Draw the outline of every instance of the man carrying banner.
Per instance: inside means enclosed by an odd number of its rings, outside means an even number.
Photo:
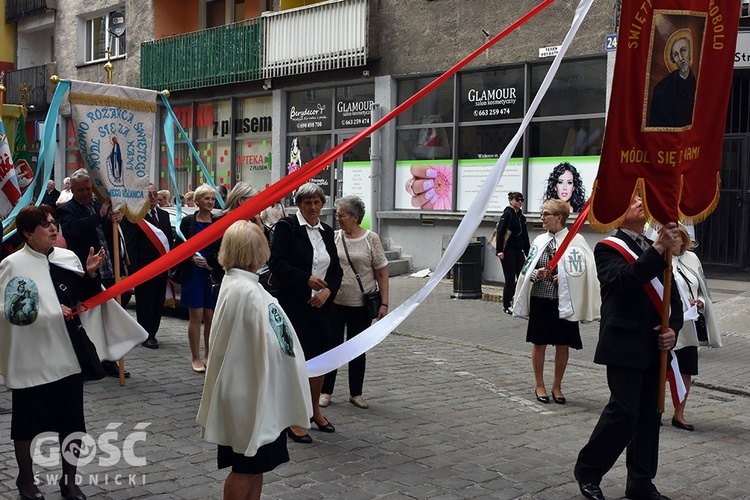
[[[71,176],[71,190],[73,197],[70,201],[57,208],[57,216],[58,222],[66,239],[68,249],[73,251],[82,262],[86,262],[91,247],[96,251],[103,247],[105,251],[105,258],[99,269],[102,284],[108,288],[114,284],[114,270],[109,242],[112,242],[112,225],[109,218],[114,222],[121,223],[122,215],[119,211],[115,211],[110,214],[111,200],[106,200],[104,204],[94,198],[92,182],[87,170],[82,168],[74,172]],[[119,378],[119,370],[116,362],[110,361],[102,361],[102,365],[108,375]],[[126,371],[125,378],[130,376]]]
[[[170,250],[173,245],[174,237],[168,213],[157,206],[157,187],[153,184],[148,184],[148,191],[150,208],[145,218],[135,224],[125,219],[121,224],[127,247],[130,261],[130,273],[135,272],[156,260]],[[167,279],[167,273],[165,272],[135,287],[136,309],[137,321],[148,332],[149,338],[141,345],[151,349],[158,349],[156,334],[159,328],[166,295]]]
[[[646,219],[641,198],[635,196],[617,233],[596,245],[594,253],[602,297],[600,333],[594,363],[607,365],[607,379],[611,395],[589,440],[579,454],[574,473],[583,496],[592,500],[605,499],[598,484],[627,447],[626,465],[628,472],[625,496],[630,499],[667,499],[657,491],[653,483],[657,468],[660,415],[657,411],[657,399],[660,360],[659,351],[668,351],[674,346],[676,334],[683,322],[681,303],[678,294],[671,294],[670,329],[660,334],[661,316],[661,301],[657,294],[662,275],[667,266],[663,254],[679,236],[676,223],[671,222],[662,227],[653,243],[642,235]]]

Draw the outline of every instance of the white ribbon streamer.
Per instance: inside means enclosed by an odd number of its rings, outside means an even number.
[[[571,27],[549,69],[516,134],[500,156],[470,206],[427,284],[389,314],[358,335],[325,353],[307,361],[308,377],[316,377],[325,374],[340,367],[374,347],[383,340],[399,325],[422,303],[462,255],[487,210],[491,198],[516,147],[556,74],[564,56],[594,0],[581,0],[577,8]]]

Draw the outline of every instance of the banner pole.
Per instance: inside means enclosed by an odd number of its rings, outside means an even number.
[[[664,273],[664,288],[662,310],[662,321],[660,333],[666,333],[669,329],[670,310],[672,275],[672,249],[671,247],[666,250],[665,256],[667,267]],[[660,351],[660,365],[658,387],[657,412],[663,415],[665,403],[665,390],[667,375],[667,351]]]

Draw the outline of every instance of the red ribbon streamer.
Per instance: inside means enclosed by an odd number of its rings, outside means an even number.
[[[207,228],[155,261],[94,297],[82,303],[83,309],[78,312],[93,308],[127,291],[178,264],[221,237],[230,225],[239,220],[248,220],[287,195],[309,180],[362,140],[411,107],[426,95],[448,79],[490,47],[511,33],[552,4],[556,0],[544,0],[539,4],[455,65],[369,127],[307,163],[304,168],[299,169],[270,186],[248,201],[211,224]]]
[[[563,241],[547,265],[547,270],[551,272],[555,267],[564,254],[564,253],[572,240],[582,227],[587,219],[590,206],[590,197],[582,208],[576,220],[571,227]]]

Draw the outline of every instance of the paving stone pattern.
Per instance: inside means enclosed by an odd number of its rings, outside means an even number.
[[[450,299],[452,284],[444,281],[398,330],[369,353],[364,395],[371,404],[367,411],[348,403],[345,368],[341,369],[336,392],[324,413],[338,429],[333,435],[311,430],[312,445],[289,443],[292,461],[265,475],[264,497],[284,499],[519,498],[560,499],[581,498],[571,472],[577,454],[586,441],[608,397],[603,367],[592,364],[598,324],[582,326],[584,349],[573,352],[563,385],[568,405],[542,404],[534,400],[529,346],[524,342],[526,321],[504,315],[500,304],[491,301]],[[89,498],[116,499],[144,498],[165,499],[220,498],[226,472],[215,469],[215,447],[202,441],[195,418],[204,378],[191,371],[184,318],[166,316],[159,334],[160,350],[136,349],[126,360],[133,377],[121,388],[114,378],[85,384],[86,417],[89,433],[97,439],[119,422],[117,438],[111,441],[119,450],[139,422],[148,422],[145,439],[134,444],[135,456],[146,458],[146,466],[130,466],[123,459],[114,465],[99,465],[109,454],[98,448],[92,462],[79,469]],[[675,499],[750,499],[750,432],[748,378],[749,332],[750,286],[737,282],[712,283],[726,343],[723,349],[701,350],[700,371],[690,395],[686,416],[697,428],[693,433],[671,428],[669,408],[663,418],[659,473],[655,482],[663,493]],[[0,415],[0,498],[17,499],[14,482],[17,470],[9,435],[10,414]],[[402,302],[426,282],[422,278],[396,277],[391,280],[391,307]],[[601,483],[607,498],[623,498],[625,477],[624,456]],[[38,467],[43,492],[49,500],[60,499],[52,474],[59,474],[59,467]],[[551,383],[552,357],[549,349],[546,367],[548,390]],[[0,393],[0,407],[10,408],[10,393]]]

